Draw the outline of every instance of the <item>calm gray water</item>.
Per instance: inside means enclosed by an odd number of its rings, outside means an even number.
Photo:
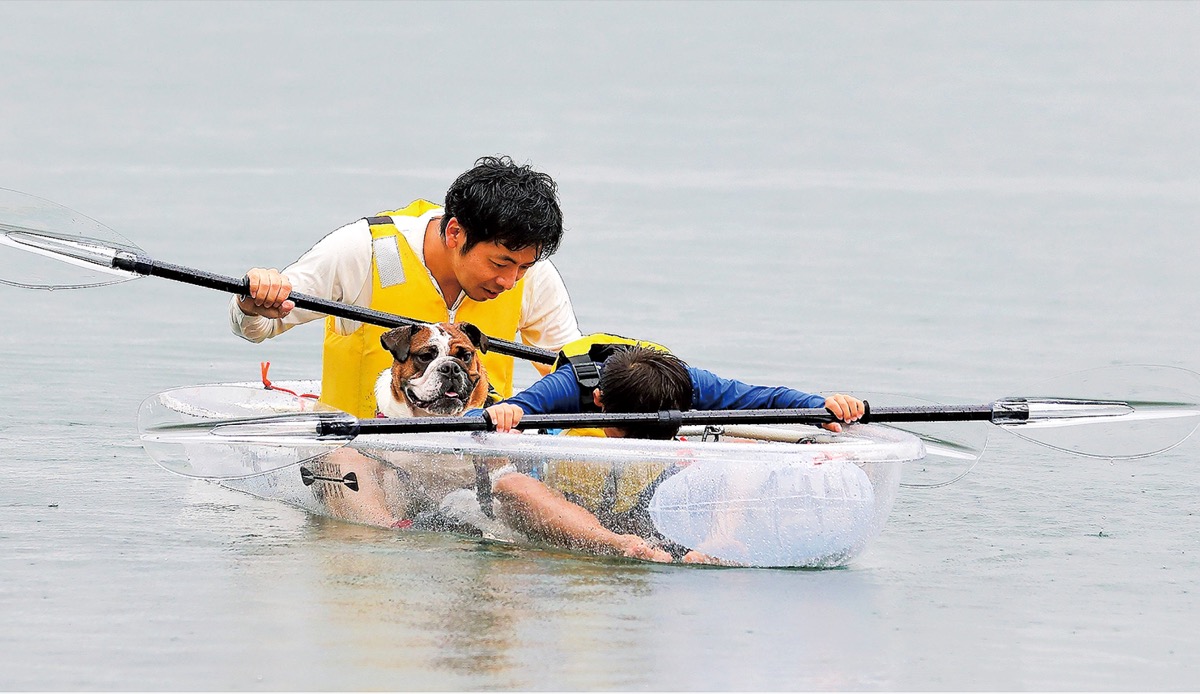
[[[159,258],[235,275],[252,265],[284,265],[335,226],[420,196],[436,198],[480,154],[508,153],[558,178],[570,234],[557,258],[584,326],[666,342],[691,362],[752,382],[990,400],[1059,374],[1110,364],[1160,364],[1200,370],[1197,218],[1200,211],[1200,4],[825,4],[1,3],[0,185],[51,199],[105,222]],[[256,378],[259,360],[272,360],[275,379],[312,376],[320,366],[316,325],[257,347],[227,333],[224,296],[151,278],[110,288],[50,293],[0,289],[0,689],[1194,690],[1200,687],[1199,439],[1154,458],[1127,463],[1073,458],[997,432],[978,469],[949,488],[903,491],[883,536],[850,568],[830,571],[726,570],[633,564],[348,526],[174,476],[156,467],[137,445],[134,418],[140,400],[171,386]]]

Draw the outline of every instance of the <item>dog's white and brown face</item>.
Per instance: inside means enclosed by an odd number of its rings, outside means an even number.
[[[386,417],[440,416],[457,416],[469,409],[481,407],[486,403],[488,388],[485,368],[477,352],[487,352],[487,339],[476,326],[466,323],[440,323],[411,327],[401,327],[390,330],[381,337],[382,346],[393,355],[394,361],[391,367],[380,374],[375,386],[376,401],[379,412]]]

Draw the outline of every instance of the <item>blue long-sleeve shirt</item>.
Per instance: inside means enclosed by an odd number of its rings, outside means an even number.
[[[688,366],[693,389],[692,408],[696,410],[797,408],[822,408],[825,402],[824,397],[781,386],[772,387],[751,385],[735,380],[722,378],[706,370]],[[527,414],[564,414],[579,413],[581,392],[572,365],[567,364],[541,379],[523,391],[504,401],[518,406]],[[470,414],[478,414],[481,410],[473,410]]]

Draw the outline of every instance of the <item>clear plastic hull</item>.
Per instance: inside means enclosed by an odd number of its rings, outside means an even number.
[[[416,531],[448,531],[505,542],[562,544],[585,551],[607,554],[620,553],[601,543],[580,542],[547,530],[547,516],[578,506],[613,534],[636,535],[681,557],[688,550],[713,560],[745,566],[831,567],[844,565],[860,553],[882,529],[894,503],[904,463],[924,457],[924,447],[917,437],[886,427],[854,425],[840,435],[805,426],[731,427],[721,435],[702,431],[673,442],[542,434],[448,433],[361,437],[342,447],[266,446],[250,442],[201,440],[185,445],[173,441],[171,470],[223,479],[224,486],[346,521]],[[551,508],[529,504],[522,496],[531,486],[550,491]],[[247,403],[229,403],[229,412],[245,412]],[[209,418],[223,415],[207,403]],[[272,396],[274,412],[285,398]]]

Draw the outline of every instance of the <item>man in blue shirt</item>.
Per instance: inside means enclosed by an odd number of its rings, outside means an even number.
[[[736,409],[826,408],[841,421],[852,422],[862,417],[865,409],[861,400],[841,394],[824,397],[781,386],[756,386],[718,376],[709,371],[689,366],[669,353],[641,346],[618,347],[615,353],[596,367],[599,372],[599,386],[591,393],[584,392],[572,364],[567,363],[518,394],[485,410],[498,431],[507,432],[517,424],[524,414],[579,413],[589,399],[601,411],[619,413],[652,412],[663,410],[713,410]],[[607,436],[666,439],[672,438],[676,432],[660,430],[632,431],[613,429]],[[833,431],[841,431],[840,424],[832,423],[826,427]]]
[[[865,405],[856,398],[839,394],[826,398],[783,387],[752,386],[691,367],[667,352],[642,346],[621,346],[596,367],[599,378],[598,387],[588,394],[569,362],[521,393],[486,410],[497,431],[509,432],[526,413],[579,413],[588,403],[603,411],[624,413],[698,409],[826,408],[840,420],[849,423],[862,417]],[[550,480],[551,485],[510,469],[493,478],[492,492],[499,501],[507,523],[528,535],[576,548],[660,562],[721,563],[706,555],[674,544],[656,532],[645,508],[658,484],[676,471],[665,467],[640,484],[622,484],[622,470],[613,469],[610,490],[633,487],[632,500],[586,498],[578,492],[581,485],[571,484],[570,473],[562,476],[566,485]],[[604,428],[603,436],[660,439],[672,439],[678,427],[650,425],[642,427]],[[592,429],[569,432],[579,435],[602,435]],[[840,431],[839,423],[825,425],[829,430]]]

